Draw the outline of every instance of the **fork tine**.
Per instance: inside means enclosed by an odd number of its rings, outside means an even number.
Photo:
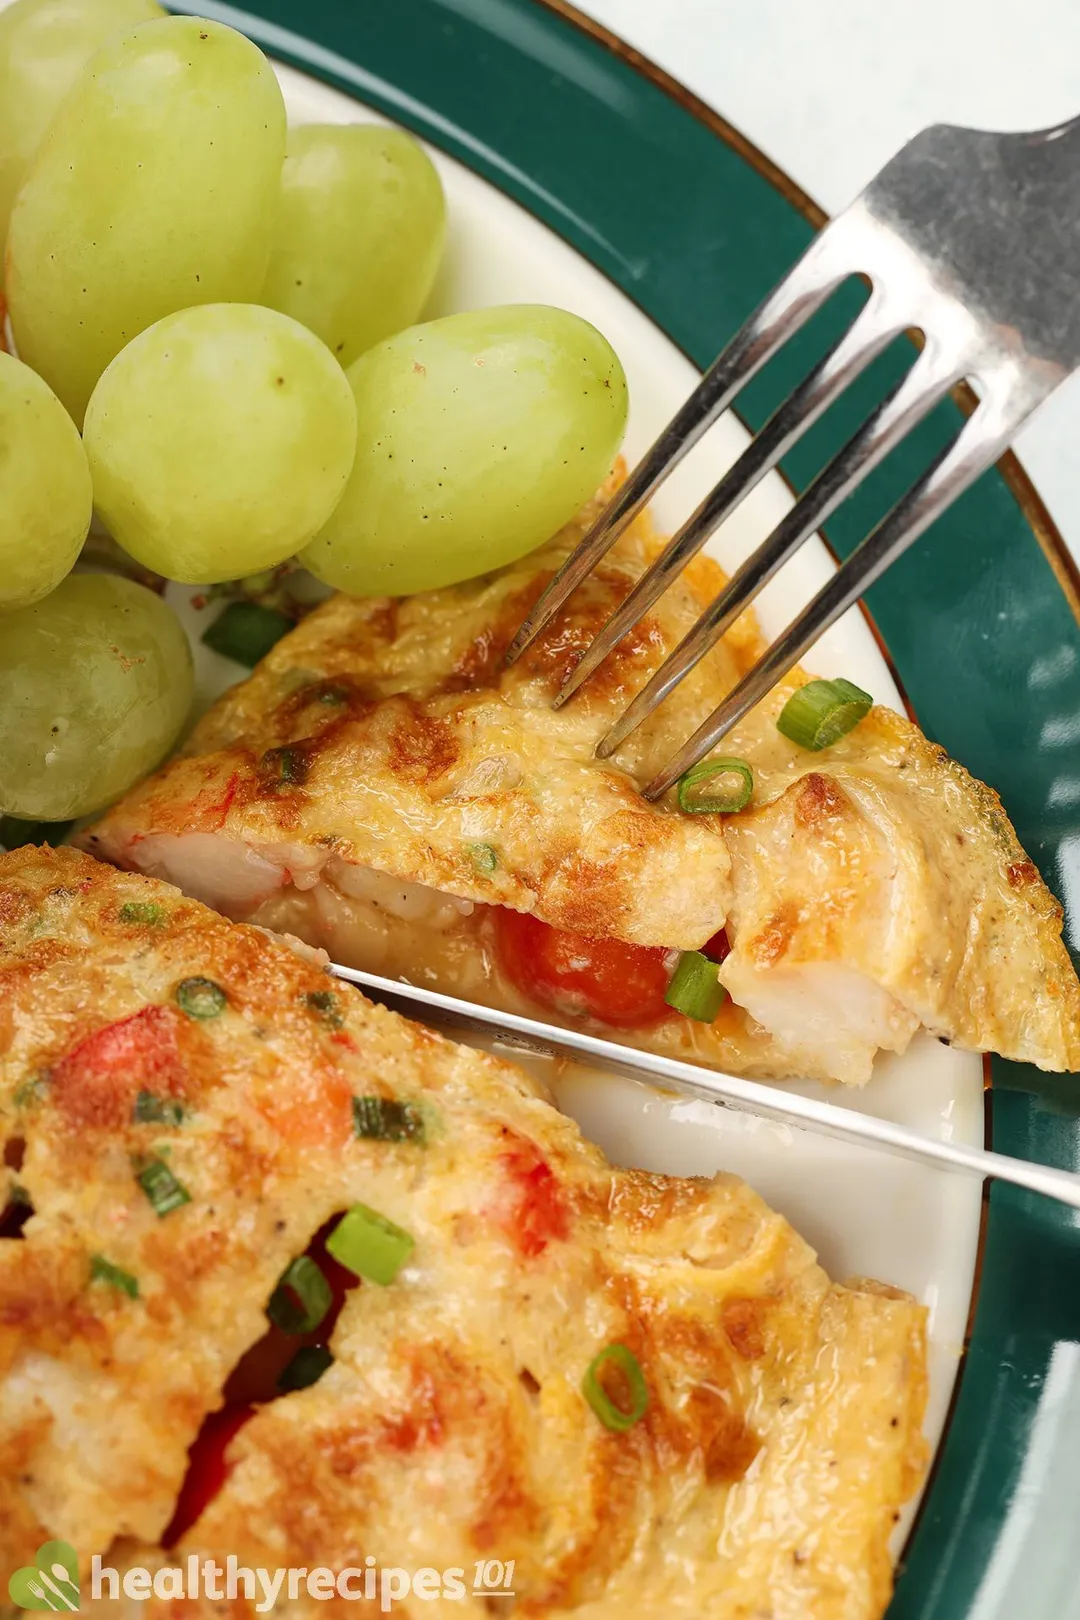
[[[739,391],[783,343],[812,315],[852,270],[835,251],[836,237],[827,226],[784,280],[742,326],[597,519],[571,556],[565,561],[513,638],[505,656],[510,666],[523,654],[670,474],[721,415]]]
[[[886,314],[883,297],[874,296],[841,340],[786,399],[703,502],[670,541],[588,646],[552,703],[559,709],[601,664],[629,629],[638,622],[721,524],[846,386],[903,330],[903,322]]]
[[[815,479],[768,538],[749,557],[596,747],[597,757],[608,758],[635,728],[643,722],[709,651],[772,578],[909,430],[943,398],[963,372],[963,366],[927,346],[909,371],[880,406]]]
[[[1005,413],[983,403],[955,439],[867,537],[746,676],[690,738],[644,791],[644,798],[655,802],[686,771],[703,758],[794,666],[807,650],[929,526],[931,522],[1003,452],[1027,409]]]

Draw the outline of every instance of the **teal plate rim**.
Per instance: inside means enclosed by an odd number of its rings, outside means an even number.
[[[825,217],[797,186],[724,120],[640,54],[562,0],[303,0],[254,0],[242,7],[174,0],[172,8],[231,22],[272,54],[378,108],[482,174],[559,233],[621,288],[699,366],[704,367],[797,257]],[[1073,1620],[1080,1615],[1080,1566],[1072,1526],[1080,1493],[1080,1220],[1060,1206],[995,1184],[985,1203],[980,1285],[951,1418],[901,1569],[888,1620]],[[1080,573],[1019,463],[1009,455],[944,516],[868,596],[869,616],[925,731],[1000,792],[1026,848],[1066,907],[1066,938],[1080,945]],[[994,1059],[986,1108],[995,1148],[1080,1170],[1080,1094],[1075,1081]],[[939,409],[830,521],[828,543],[843,557],[952,436],[973,399],[962,394]],[[796,489],[804,488],[911,361],[901,341],[801,441],[781,469]],[[755,430],[851,317],[851,296],[839,298],[739,400],[740,415]]]

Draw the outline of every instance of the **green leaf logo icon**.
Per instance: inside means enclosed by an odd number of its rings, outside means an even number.
[[[17,1570],[8,1581],[8,1594],[13,1603],[24,1610],[66,1613],[77,1611],[80,1606],[77,1556],[73,1547],[64,1541],[54,1540],[45,1543],[37,1549],[33,1564]]]

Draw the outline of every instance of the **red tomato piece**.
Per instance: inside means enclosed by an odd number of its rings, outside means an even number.
[[[186,1078],[177,1040],[177,1014],[169,1007],[149,1006],[128,1017],[85,1036],[51,1068],[52,1100],[72,1125],[119,1129],[130,1120],[135,1099],[141,1090],[164,1096],[182,1096]]]
[[[589,937],[553,927],[534,917],[499,907],[495,914],[497,950],[501,966],[516,987],[533,1001],[565,1013],[585,1013],[615,1027],[631,1028],[652,1024],[669,1015],[664,999],[670,979],[668,953],[664,948],[645,947],[609,938]]]
[[[189,1452],[189,1464],[173,1515],[161,1544],[171,1547],[187,1532],[218,1494],[231,1472],[225,1454],[231,1440],[259,1405],[277,1399],[281,1392],[277,1381],[300,1347],[327,1343],[349,1291],[359,1285],[358,1278],[326,1251],[326,1239],[341,1217],[337,1213],[314,1235],[305,1253],[317,1263],[332,1288],[332,1304],[317,1329],[303,1335],[289,1334],[269,1322],[264,1336],[247,1350],[225,1384],[225,1406],[207,1417]]]
[[[562,1189],[555,1174],[534,1143],[523,1137],[517,1137],[509,1150],[500,1156],[500,1161],[506,1170],[512,1187],[512,1196],[503,1221],[504,1227],[525,1257],[534,1258],[543,1252],[549,1241],[567,1239],[570,1227],[569,1213]]]
[[[162,1546],[171,1547],[192,1527],[227,1480],[231,1468],[225,1454],[232,1439],[253,1414],[252,1406],[228,1406],[208,1415],[189,1451],[189,1464],[170,1523],[162,1537]]]

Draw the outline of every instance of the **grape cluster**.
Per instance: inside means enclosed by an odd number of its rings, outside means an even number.
[[[462,313],[417,325],[440,265],[448,223],[441,181],[428,155],[404,132],[371,125],[287,127],[284,102],[272,66],[252,42],[219,22],[165,15],[153,0],[21,0],[0,12],[0,241],[12,353],[0,353],[0,813],[53,821],[89,813],[122,794],[173,747],[192,701],[191,650],[171,609],[146,585],[108,574],[72,572],[92,523],[153,576],[207,586],[275,569],[296,557],[322,582],[357,595],[405,594],[466,579],[522,556],[568,521],[609,471],[626,425],[626,383],[616,355],[592,325],[560,309],[524,305]]]

